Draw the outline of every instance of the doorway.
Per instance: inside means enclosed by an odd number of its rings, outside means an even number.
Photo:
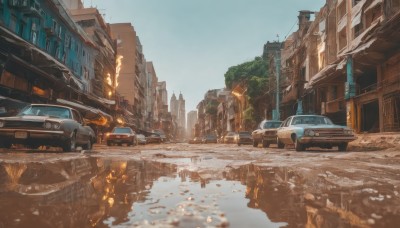
[[[362,104],[361,111],[361,132],[367,132],[371,133],[380,131],[379,120],[379,104],[378,100],[375,100],[368,103]]]

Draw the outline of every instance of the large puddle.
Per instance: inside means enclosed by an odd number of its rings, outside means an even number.
[[[398,199],[394,200],[395,196],[382,195],[388,186],[354,189],[345,192],[335,188],[326,183],[320,183],[322,187],[311,186],[318,190],[312,195],[305,192],[306,180],[302,180],[295,172],[287,168],[265,168],[249,165],[226,172],[222,180],[202,179],[198,173],[189,171],[170,164],[156,162],[111,160],[100,158],[88,157],[74,160],[48,163],[0,163],[0,227],[132,227],[136,226],[147,227],[280,227],[366,227],[370,226],[387,227],[400,224],[399,211],[393,210],[398,203]]]

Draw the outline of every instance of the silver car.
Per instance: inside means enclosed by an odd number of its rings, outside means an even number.
[[[353,130],[345,126],[335,125],[328,117],[317,115],[297,115],[289,117],[285,120],[277,131],[277,138],[278,148],[282,148],[287,144],[294,144],[296,151],[303,151],[310,147],[332,148],[333,146],[337,146],[339,151],[346,151],[347,149],[348,143],[356,139]]]
[[[14,117],[6,117],[0,118],[0,147],[9,148],[14,144],[21,144],[31,148],[37,148],[43,145],[61,147],[65,151],[75,151],[78,145],[80,145],[85,149],[91,149],[96,138],[93,130],[85,124],[82,117],[78,111],[72,108],[58,105],[40,104],[33,104],[27,106],[23,109]]]

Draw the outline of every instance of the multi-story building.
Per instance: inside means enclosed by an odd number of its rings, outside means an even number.
[[[116,40],[117,44],[117,52],[121,63],[118,76],[117,81],[116,91],[122,96],[123,100],[126,100],[127,106],[128,111],[132,113],[137,114],[135,106],[137,102],[137,86],[139,83],[139,68],[137,64],[137,37],[134,28],[131,23],[119,23],[115,24],[110,24],[112,38]],[[135,115],[136,120],[139,116]]]
[[[158,103],[157,98],[158,100],[157,91],[158,79],[152,62],[146,62],[147,75],[146,92],[147,93],[146,98],[147,102],[146,103],[147,116],[146,125],[147,130],[155,128],[154,124],[159,122],[159,118],[158,120],[159,114]]]
[[[192,138],[195,137],[195,128],[197,121],[197,111],[195,110],[191,110],[193,111],[188,112],[187,117],[187,136],[188,138]]]
[[[97,46],[100,47],[94,57],[94,77],[91,81],[91,95],[97,97],[102,106],[106,106],[109,112],[111,112],[111,105],[115,104],[115,88],[117,83],[116,78],[116,48],[115,41],[111,37],[111,33],[109,25],[104,20],[102,16],[96,8],[84,8],[81,0],[62,0],[64,4],[67,8],[73,19],[79,26],[83,28],[86,33]]]
[[[63,4],[56,0],[36,0],[32,1],[0,1],[0,69],[1,73],[0,84],[0,94],[9,97],[28,102],[37,102],[54,103],[59,99],[75,100],[85,103],[94,99],[89,96],[93,91],[91,82],[95,78],[94,69],[94,59],[99,49],[82,28],[74,22]]]
[[[398,72],[400,55],[399,50],[399,32],[396,28],[400,23],[400,1],[390,0],[386,1],[378,0],[342,0],[338,1],[328,0],[312,22],[308,20],[310,11],[302,11],[299,16],[300,22],[299,30],[292,35],[288,41],[289,45],[284,48],[289,57],[282,61],[282,66],[291,68],[292,76],[290,88],[283,96],[283,106],[294,107],[293,103],[301,104],[304,113],[315,113],[330,116],[336,123],[349,125],[359,132],[400,131],[400,122],[398,105],[400,101],[400,77]],[[283,107],[283,111],[286,115],[294,114],[295,110]]]

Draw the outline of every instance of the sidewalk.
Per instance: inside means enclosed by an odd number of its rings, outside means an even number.
[[[357,134],[358,139],[354,141],[349,144],[349,150],[354,151],[373,151],[391,149],[395,149],[397,148],[400,152],[400,132],[385,132],[381,133],[369,133]]]

